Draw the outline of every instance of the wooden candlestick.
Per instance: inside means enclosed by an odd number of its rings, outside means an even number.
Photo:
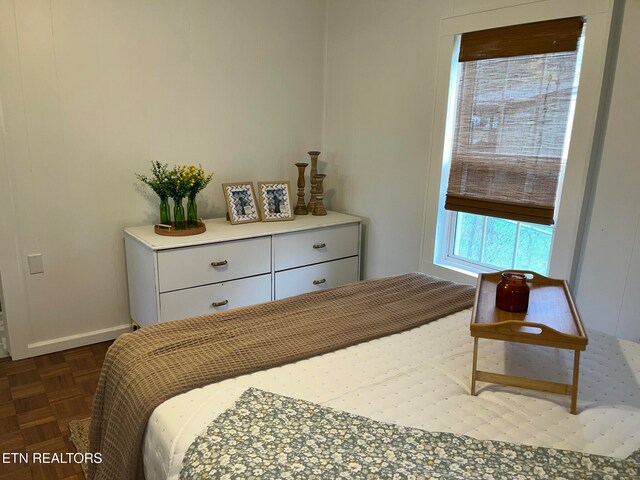
[[[307,206],[307,211],[313,213],[316,205],[316,181],[315,177],[317,173],[317,166],[318,158],[321,152],[317,151],[309,151],[308,153],[311,159],[310,183],[311,187],[311,193],[310,200]]]
[[[314,177],[316,181],[316,204],[312,214],[319,216],[323,215],[327,215],[327,212],[323,204],[323,198],[324,194],[323,189],[323,181],[327,174],[316,174]]]
[[[297,186],[298,190],[297,195],[297,203],[294,210],[294,214],[299,215],[307,215],[308,211],[305,202],[305,183],[304,172],[308,164],[306,163],[294,163],[298,169],[298,175]]]

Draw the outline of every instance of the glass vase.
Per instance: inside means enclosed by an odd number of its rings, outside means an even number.
[[[174,224],[176,230],[183,230],[186,228],[185,215],[184,207],[182,202],[184,198],[174,198]]]
[[[189,228],[193,227],[197,227],[198,223],[198,219],[196,199],[196,195],[194,194],[188,196],[187,207],[187,227]]]
[[[496,307],[503,310],[511,312],[522,312],[527,311],[529,300],[530,289],[526,282],[526,275],[518,272],[502,272],[502,281],[496,286]]]
[[[160,197],[160,202],[159,206],[160,214],[160,224],[166,225],[170,225],[171,221],[171,214],[169,202],[168,197]]]

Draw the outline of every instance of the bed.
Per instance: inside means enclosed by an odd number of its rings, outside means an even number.
[[[327,407],[389,424],[464,435],[481,440],[489,440],[575,451],[623,459],[640,448],[640,389],[640,345],[590,331],[590,344],[582,358],[578,415],[568,414],[565,396],[481,384],[478,397],[470,397],[468,388],[473,344],[469,335],[470,304],[473,292],[457,285],[450,293],[437,289],[436,299],[452,296],[460,299],[449,313],[385,335],[381,335],[318,355],[303,356],[292,363],[276,362],[277,366],[199,386],[162,400],[150,408],[148,419],[140,434],[141,455],[136,455],[138,477],[144,472],[148,479],[178,478],[184,456],[199,434],[254,389]],[[481,343],[483,368],[516,375],[524,374],[565,381],[572,359],[559,350],[497,342]],[[394,290],[415,299],[416,291],[403,285],[433,281],[425,276],[414,275],[393,277]],[[382,314],[396,319],[398,303]],[[94,478],[109,478],[109,473],[93,470]],[[375,300],[365,294],[364,299],[375,308]],[[353,295],[353,287],[336,289]],[[433,297],[423,308],[432,311]],[[320,315],[320,311],[311,313],[311,317]],[[104,447],[95,451],[109,451]]]

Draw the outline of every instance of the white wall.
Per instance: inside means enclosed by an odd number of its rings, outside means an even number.
[[[348,1],[328,0],[326,99],[324,156],[330,207],[365,217],[365,250],[364,276],[371,278],[417,270],[420,253],[422,224],[427,168],[426,158],[433,115],[434,61],[436,53],[438,26],[443,0],[407,0],[390,2],[385,0]]]
[[[575,291],[576,298],[583,320],[587,326],[625,338],[640,341],[640,159],[637,146],[640,129],[640,96],[636,93],[640,82],[640,65],[637,60],[638,50],[640,43],[640,1],[626,0],[609,114],[602,152],[596,174],[596,182],[592,200],[592,206],[588,220]]]
[[[147,172],[151,160],[173,163],[199,163],[216,174],[214,183],[200,194],[199,212],[204,218],[223,215],[225,209],[220,182],[297,178],[293,162],[305,160],[307,150],[320,148],[322,136],[323,80],[325,37],[325,4],[323,0],[110,1],[98,2],[47,0],[0,0],[0,95],[4,116],[0,168],[3,208],[0,262],[14,359],[108,338],[128,328],[129,319],[122,229],[126,226],[157,222],[157,198],[135,182],[134,172]],[[45,273],[28,275],[26,255],[43,253]]]

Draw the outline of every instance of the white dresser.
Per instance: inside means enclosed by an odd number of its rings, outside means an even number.
[[[182,237],[161,236],[154,233],[153,226],[134,227],[125,229],[125,242],[131,318],[141,326],[259,303],[353,282],[360,279],[360,218],[329,211],[326,216],[297,216],[294,221],[265,222],[231,225],[223,218],[204,221],[208,231],[198,235]]]

